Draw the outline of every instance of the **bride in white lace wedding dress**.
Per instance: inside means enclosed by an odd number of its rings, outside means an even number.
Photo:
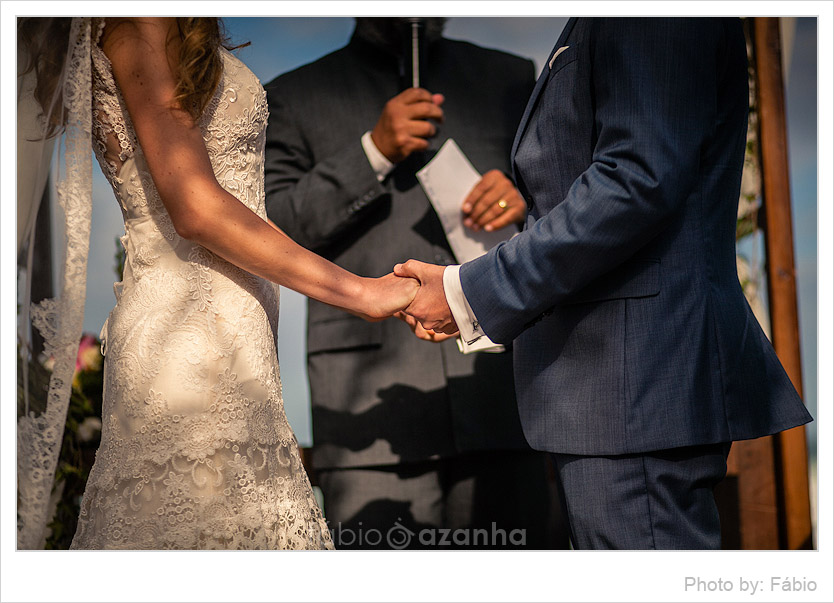
[[[172,27],[150,18],[147,24],[128,24],[121,38],[101,19],[92,20],[93,144],[96,156],[115,193],[124,217],[125,277],[115,286],[117,303],[102,331],[105,355],[102,441],[86,487],[73,548],[291,549],[332,548],[330,536],[299,457],[296,440],[285,418],[277,358],[278,282],[366,317],[383,318],[408,304],[417,286],[391,277],[364,280],[341,270],[292,243],[278,229],[267,224],[264,204],[263,169],[267,105],[264,90],[252,72],[225,48],[218,48],[222,69],[220,82],[196,124],[158,101],[171,93],[174,78],[158,59],[171,58],[166,46]],[[366,304],[389,296],[389,308]]]

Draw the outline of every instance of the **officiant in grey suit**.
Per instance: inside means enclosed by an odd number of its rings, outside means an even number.
[[[578,548],[673,549],[720,548],[720,528],[712,488],[724,478],[731,441],[765,436],[812,420],[745,300],[736,271],[735,232],[748,112],[747,57],[740,19],[607,18],[569,20],[532,94],[514,142],[512,160],[518,186],[530,206],[524,232],[460,267],[438,267],[410,261],[395,271],[402,276],[418,276],[423,286],[408,310],[427,328],[513,344],[519,405],[525,435],[533,447],[552,452],[566,499],[573,544]]]
[[[456,263],[441,224],[415,176],[447,138],[453,138],[484,177],[468,200],[467,227],[516,230],[525,213],[525,203],[507,176],[512,138],[535,80],[531,61],[441,37],[444,19],[359,18],[351,41],[343,48],[266,84],[270,112],[266,151],[265,183],[268,217],[296,241],[355,273],[372,277],[390,272],[395,263],[410,256],[440,265]],[[314,443],[312,459],[337,548],[420,546],[419,531],[428,528],[505,530],[486,545],[505,546],[511,530],[524,530],[524,546],[543,549],[566,544],[555,540],[554,499],[545,455],[531,450],[523,437],[515,399],[510,353],[461,354],[454,339],[432,343],[416,340],[406,324],[396,319],[372,324],[310,299],[307,346]],[[417,81],[413,78],[410,34],[419,33]],[[392,529],[406,536],[394,542]]]

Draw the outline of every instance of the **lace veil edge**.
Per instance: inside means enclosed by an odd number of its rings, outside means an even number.
[[[34,219],[48,173],[52,146],[58,146],[58,166],[55,182],[58,201],[64,216],[64,243],[57,296],[29,307],[29,290],[31,286],[31,259],[28,264],[20,331],[21,362],[26,366],[31,355],[29,317],[44,339],[44,355],[54,360],[42,413],[29,407],[28,378],[24,372],[24,412],[17,423],[18,549],[41,549],[45,543],[54,478],[61,447],[83,321],[91,219],[92,191],[92,123],[91,18],[71,18],[67,48],[62,69],[51,102],[36,101],[34,94],[34,71],[18,78],[18,253],[28,240],[30,253],[34,242]],[[50,114],[55,114],[63,116],[64,129],[60,136],[52,135]]]

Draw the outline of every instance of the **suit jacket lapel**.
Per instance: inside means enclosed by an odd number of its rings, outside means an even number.
[[[531,115],[536,104],[537,100],[547,81],[550,71],[549,65],[545,64],[539,77],[526,107],[515,136],[511,152],[511,166],[515,178],[515,157],[518,146],[528,124]],[[548,57],[548,61],[558,49],[563,46],[576,22],[577,18],[575,17],[569,19],[557,41]]]

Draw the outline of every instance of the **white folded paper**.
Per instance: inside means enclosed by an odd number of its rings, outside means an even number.
[[[481,176],[460,149],[454,140],[450,138],[444,144],[432,160],[417,172],[417,177],[434,208],[442,224],[449,244],[458,262],[463,263],[479,257],[496,245],[510,238],[515,231],[513,228],[504,228],[499,231],[489,232],[482,230],[476,232],[464,227],[461,207],[465,198],[476,184],[481,180]],[[484,335],[470,344],[458,337],[458,349],[465,354],[476,352],[504,352],[504,346],[493,342]]]
[[[505,228],[498,231],[489,232],[482,230],[476,232],[464,227],[461,207],[465,198],[476,184],[481,180],[481,176],[460,149],[454,140],[450,138],[443,145],[432,160],[417,172],[417,177],[439,217],[451,248],[458,262],[464,263],[480,256],[499,243],[508,239],[516,232],[514,228]]]

